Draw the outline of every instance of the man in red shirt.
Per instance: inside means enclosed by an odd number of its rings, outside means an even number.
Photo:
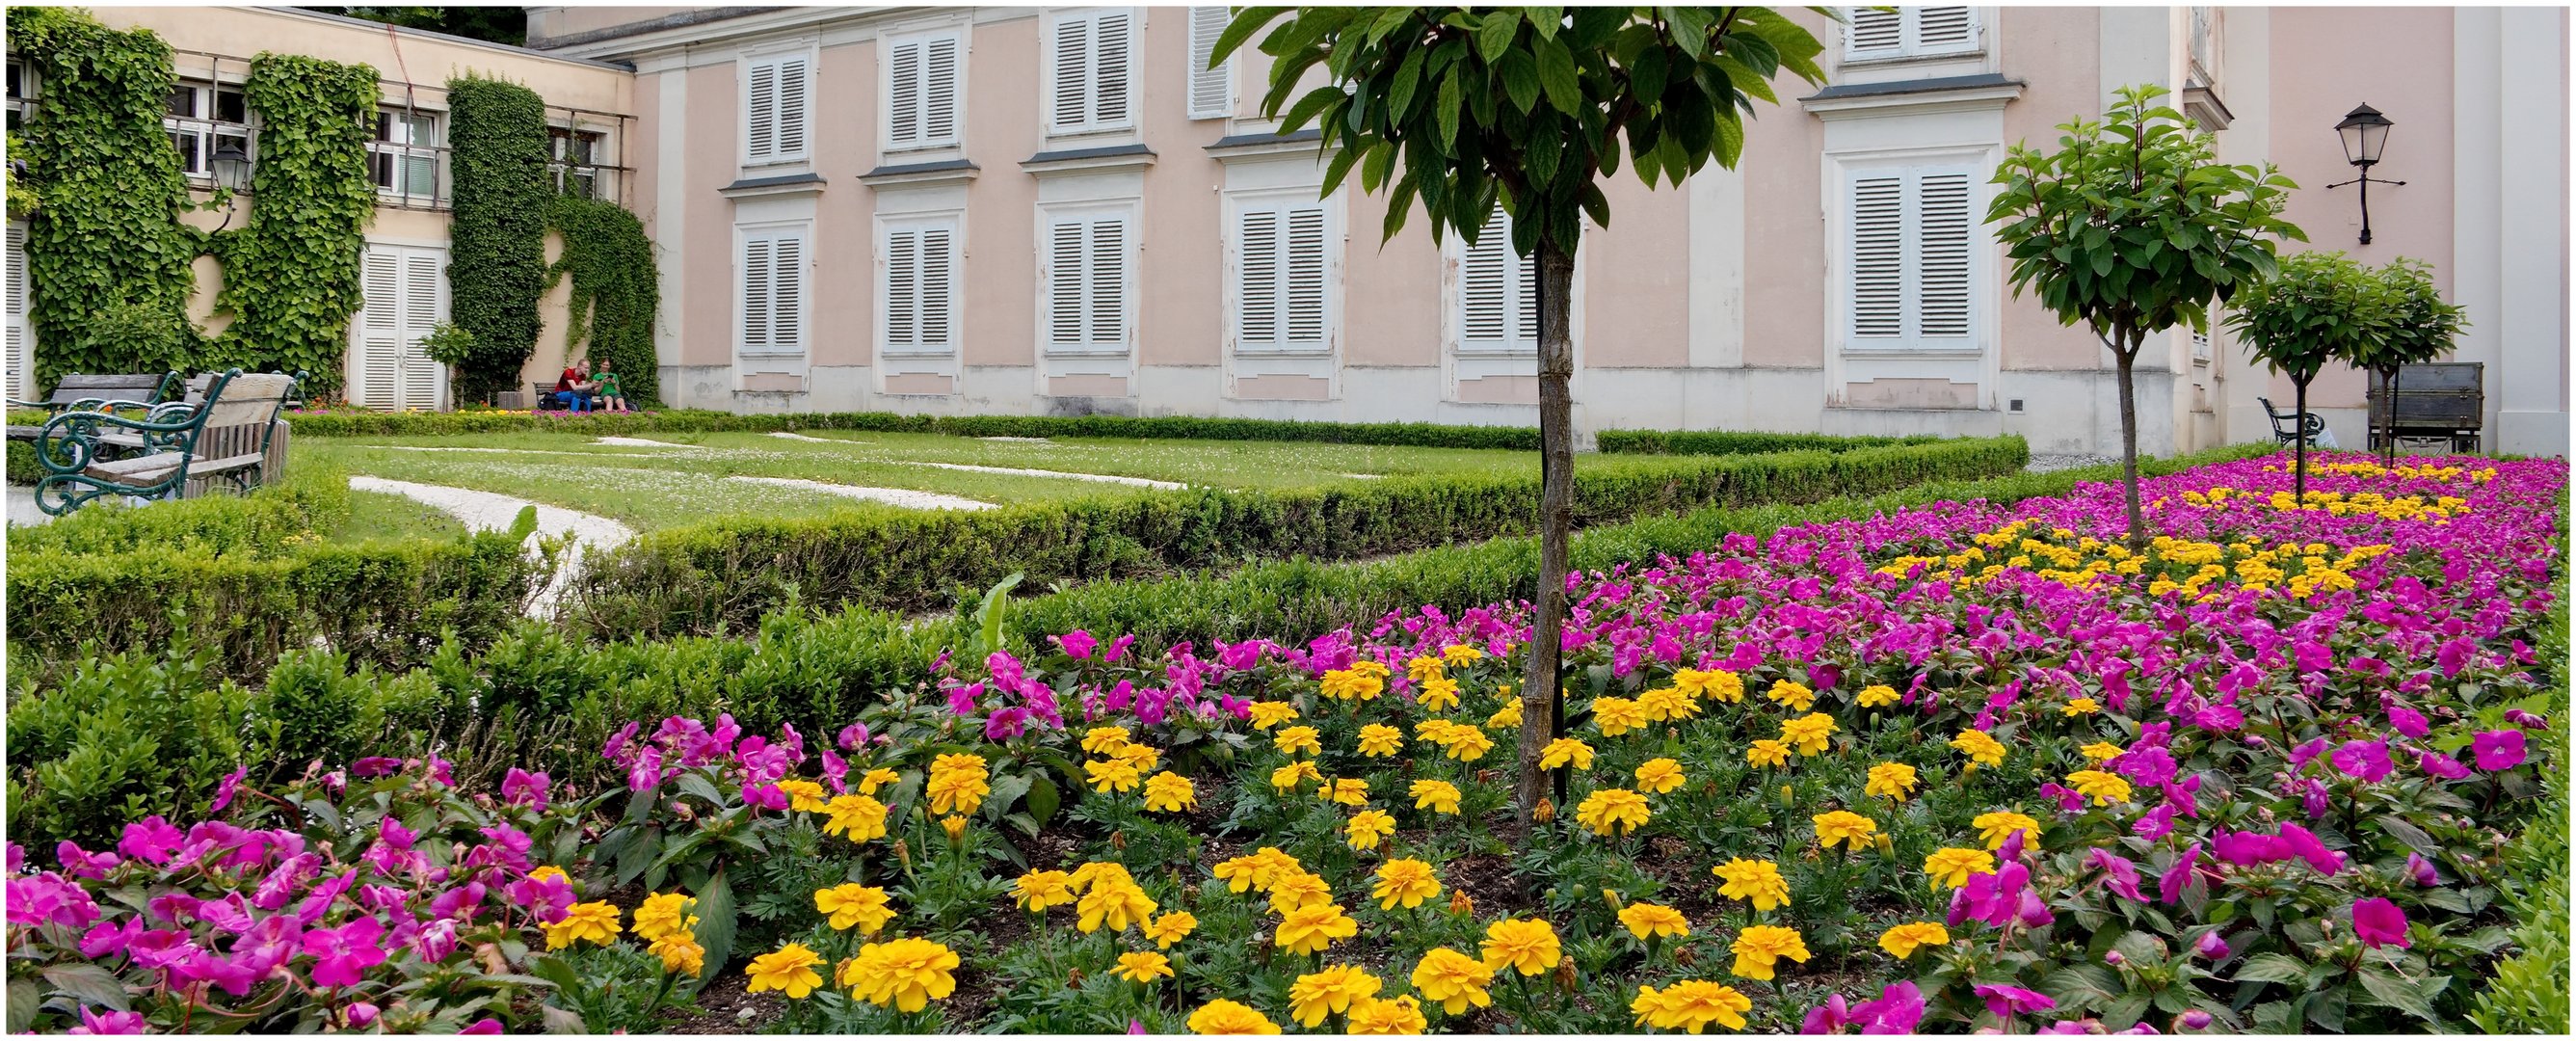
[[[554,397],[561,406],[576,413],[589,412],[591,395],[598,384],[589,380],[588,363],[586,358],[571,364],[562,372],[554,389]]]

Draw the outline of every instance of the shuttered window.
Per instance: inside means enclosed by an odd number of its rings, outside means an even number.
[[[805,54],[758,57],[747,62],[745,73],[744,160],[755,165],[804,159],[808,152],[811,61]]]
[[[1977,222],[1974,215],[1974,179],[1968,168],[1955,166],[1877,167],[1853,172],[1849,183],[1845,288],[1849,314],[1847,330],[1852,346],[1868,348],[1976,349]]]
[[[1981,45],[1976,7],[1954,6],[1950,7],[1845,8],[1845,60],[1863,60],[1925,56],[1976,51]]]
[[[887,59],[887,146],[893,149],[955,146],[960,138],[960,101],[963,49],[962,38],[954,33],[903,39],[889,44]]]
[[[1049,215],[1043,223],[1041,282],[1045,295],[1041,324],[1047,351],[1061,353],[1125,353],[1129,348],[1130,304],[1134,296],[1133,276],[1135,219],[1132,212],[1092,212]]]
[[[954,216],[886,222],[879,250],[881,317],[881,353],[888,355],[948,355],[958,350],[959,230]]]
[[[1047,105],[1051,132],[1063,134],[1122,129],[1132,125],[1133,33],[1135,18],[1130,9],[1109,9],[1058,16],[1053,25]]]
[[[30,294],[27,283],[28,271],[25,253],[26,225],[10,221],[6,226],[5,397],[21,399],[32,398],[34,389],[33,329],[28,317]]]
[[[1238,209],[1236,220],[1234,340],[1238,351],[1318,352],[1331,350],[1331,292],[1336,274],[1331,256],[1327,212],[1322,202],[1245,203]]]
[[[1231,117],[1234,105],[1232,59],[1210,68],[1217,41],[1230,20],[1228,7],[1190,7],[1189,12],[1188,112],[1191,119],[1215,119]]]
[[[1456,290],[1460,353],[1535,354],[1538,340],[1538,281],[1534,258],[1517,257],[1512,250],[1510,217],[1497,209],[1471,246],[1461,242]]]
[[[810,267],[810,230],[801,224],[738,229],[740,248],[737,268],[740,276],[739,351],[745,355],[802,355],[807,341],[808,282]]]
[[[362,305],[354,322],[350,367],[350,397],[361,407],[386,411],[435,410],[445,389],[445,368],[428,357],[421,341],[447,316],[443,250],[368,243],[362,259]]]

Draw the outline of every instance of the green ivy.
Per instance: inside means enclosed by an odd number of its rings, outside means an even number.
[[[547,289],[567,273],[571,276],[571,292],[565,340],[567,355],[586,340],[589,357],[611,361],[626,396],[639,406],[658,403],[658,361],[653,338],[653,323],[658,304],[658,273],[650,241],[636,216],[615,203],[566,195],[553,200],[547,222],[563,238],[563,253],[548,272]]]
[[[216,306],[236,315],[232,326],[209,346],[208,364],[308,374],[308,392],[327,394],[342,383],[349,320],[364,302],[361,275],[364,230],[375,214],[375,197],[366,144],[379,90],[377,70],[363,64],[344,64],[303,56],[262,53],[253,60],[244,98],[262,119],[248,226],[216,236],[215,251],[224,264],[225,280]]]
[[[31,320],[37,336],[37,383],[48,388],[64,374],[154,372],[191,366],[200,337],[187,315],[195,281],[190,266],[203,249],[205,236],[179,222],[191,202],[177,154],[162,130],[162,116],[176,77],[169,45],[147,29],[111,30],[77,8],[13,7],[6,13],[11,49],[37,73],[42,93],[23,132],[25,180],[35,191],[27,244]]]
[[[477,76],[449,80],[451,166],[454,185],[449,274],[451,285],[472,287],[472,292],[456,293],[450,308],[454,323],[475,335],[474,359],[457,370],[456,399],[462,401],[482,400],[492,391],[514,388],[541,329],[537,306],[548,278],[543,246],[551,188],[547,179],[548,140],[543,99],[525,86]]]

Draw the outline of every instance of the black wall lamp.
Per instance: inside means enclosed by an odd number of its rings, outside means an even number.
[[[2360,244],[2370,244],[2372,240],[2368,209],[2367,185],[2373,181],[2368,171],[2381,160],[2392,121],[2366,103],[2354,108],[2336,127],[2348,162],[2361,172],[2354,180],[2326,185],[2328,189],[2357,184],[2360,188],[2362,223],[2359,238]],[[2402,186],[2407,182],[2381,179],[2378,183]]]

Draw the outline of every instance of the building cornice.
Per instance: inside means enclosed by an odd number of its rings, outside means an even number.
[[[1157,154],[1141,143],[1041,152],[1020,163],[1023,170],[1037,176],[1078,173],[1087,174],[1141,171],[1157,162]]]
[[[1914,112],[1999,108],[2019,96],[2026,84],[1995,72],[1970,75],[1830,86],[1798,101],[1805,110],[1824,119],[1862,117],[1891,114],[1895,111]]]
[[[900,188],[930,187],[963,183],[980,177],[980,167],[969,160],[953,159],[939,161],[880,166],[860,176],[859,181],[873,188]]]

